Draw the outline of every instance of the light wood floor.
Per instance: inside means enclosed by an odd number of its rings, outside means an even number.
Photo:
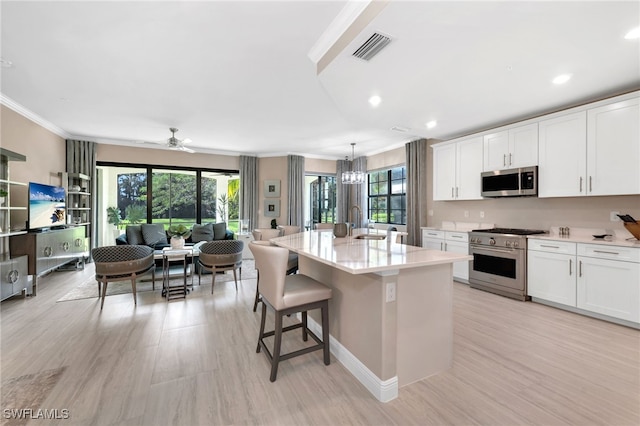
[[[371,425],[520,425],[640,425],[640,331],[528,302],[522,303],[455,284],[454,295],[455,330],[453,367],[446,372],[402,388],[396,401],[380,403],[335,360],[327,367],[322,363],[320,351],[281,363],[277,382],[270,383],[266,356],[254,353],[260,315],[251,311],[256,280],[243,280],[237,293],[232,282],[219,284],[211,296],[208,284],[198,288],[184,301],[167,302],[156,292],[139,293],[137,308],[130,294],[108,296],[102,312],[97,299],[60,302],[55,301],[94,273],[90,264],[83,272],[56,272],[41,279],[37,297],[4,301],[1,305],[1,380],[67,366],[62,376],[41,409],[69,409],[71,419],[56,421],[63,425],[221,425],[225,424],[314,425],[362,424]],[[29,424],[51,424],[55,421],[32,420]]]

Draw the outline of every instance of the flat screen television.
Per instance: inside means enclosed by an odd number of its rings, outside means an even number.
[[[29,187],[28,224],[28,229],[38,229],[56,227],[64,227],[66,223],[66,193],[63,187],[30,182]]]

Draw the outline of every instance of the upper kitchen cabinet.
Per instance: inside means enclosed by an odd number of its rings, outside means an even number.
[[[575,112],[539,122],[539,197],[556,197],[585,195],[585,186],[584,177],[586,166],[586,111]]]
[[[639,97],[628,98],[617,102],[600,102],[595,105],[583,107],[578,111],[539,121],[539,197],[555,197],[593,195],[624,195],[640,193],[640,154]]]
[[[615,195],[640,194],[640,99],[636,98],[587,110],[587,190],[589,195]]]
[[[454,142],[433,145],[434,171],[433,192],[435,200],[470,200],[481,199],[480,175],[483,169],[482,159],[483,143],[483,138],[479,136]]]
[[[485,135],[483,148],[484,150],[484,171],[489,171],[534,166],[538,164],[538,124],[535,123]]]

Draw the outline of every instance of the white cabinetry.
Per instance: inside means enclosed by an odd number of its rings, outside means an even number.
[[[434,170],[434,179],[433,186],[434,200],[468,200],[481,199],[480,175],[483,169],[482,160],[483,141],[481,136],[472,138],[433,146]]]
[[[623,195],[640,193],[640,122],[639,98],[618,101],[540,121],[539,126],[539,197],[554,197],[592,195]]]
[[[583,309],[640,324],[640,249],[632,248],[586,244],[578,244],[578,253],[577,307]]]
[[[587,190],[589,195],[613,195],[640,194],[640,99],[636,98],[591,109],[587,111]]]
[[[541,121],[539,125],[539,197],[555,197],[585,195],[585,190],[584,176],[586,167],[586,110]]]
[[[469,253],[468,232],[445,231],[445,236],[444,251],[468,255]],[[461,261],[453,263],[453,275],[455,279],[468,283],[469,275],[469,261]]]
[[[422,229],[422,247],[434,250],[444,251],[465,254],[469,254],[468,233],[466,232],[433,230]],[[453,263],[453,277],[458,281],[468,283],[469,273],[469,261],[462,261]]]
[[[444,231],[436,230],[430,230],[422,229],[422,247],[429,249],[443,251],[444,249],[444,241],[445,235]]]
[[[616,319],[632,323],[636,326],[640,326],[640,248],[598,244],[573,243],[561,241],[528,239],[528,294],[536,301],[548,301],[581,313],[611,320]]]
[[[538,124],[534,123],[490,134],[485,135],[483,139],[484,163],[484,171],[488,171],[524,167],[538,165]]]
[[[576,307],[576,280],[577,274],[576,243],[528,239],[528,263],[527,267],[528,273],[528,295],[534,298],[538,298],[570,306]]]

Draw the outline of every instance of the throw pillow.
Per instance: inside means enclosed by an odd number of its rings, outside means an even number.
[[[167,239],[163,224],[142,224],[141,227],[142,234],[144,238],[144,244],[153,247],[157,244],[162,243],[167,244]]]
[[[143,235],[141,229],[141,225],[127,225],[126,228],[126,233],[127,243],[133,245],[141,245],[145,244]]]
[[[196,243],[202,241],[212,241],[214,238],[214,229],[213,224],[209,223],[210,224],[199,225],[201,224],[194,224],[192,230],[191,238],[192,242]]]
[[[221,240],[225,239],[227,225],[226,227],[226,222],[220,222],[222,223],[217,223],[213,224],[214,240]]]

